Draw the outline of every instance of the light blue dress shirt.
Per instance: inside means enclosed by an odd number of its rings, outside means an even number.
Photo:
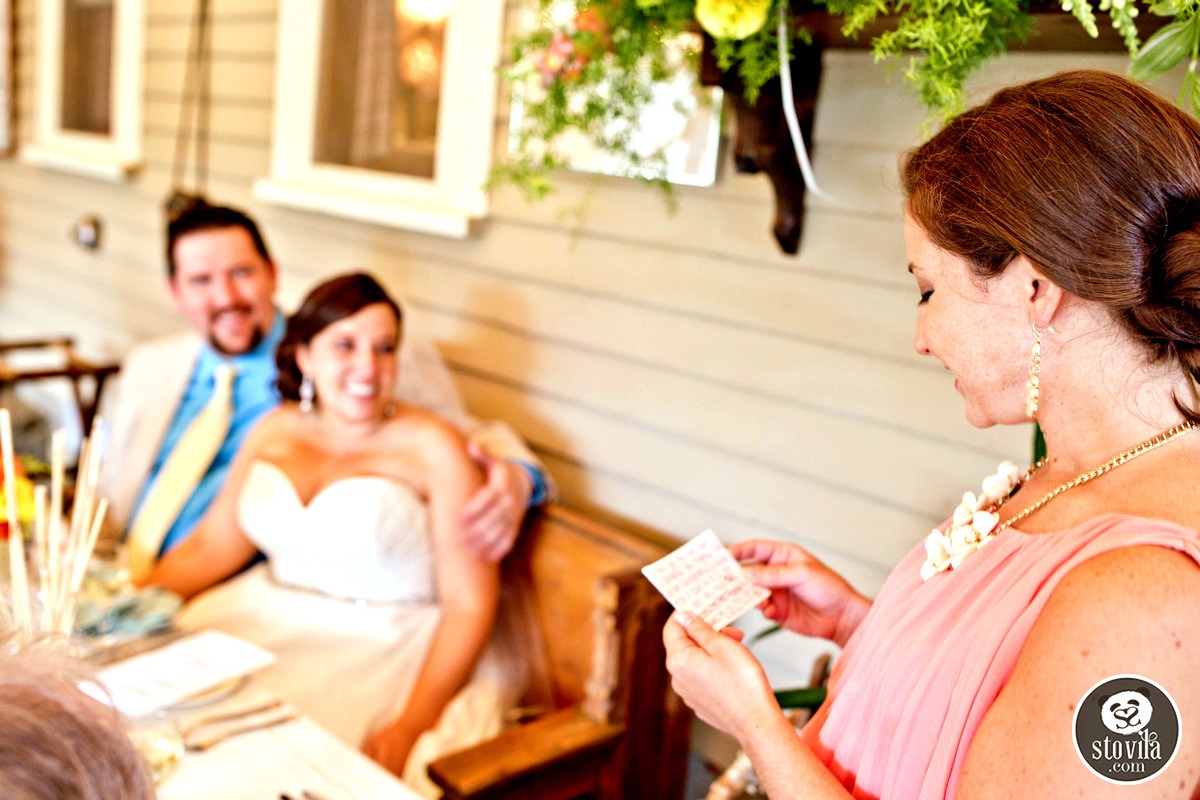
[[[185,430],[209,401],[215,388],[215,369],[222,362],[229,362],[237,372],[233,388],[233,409],[229,433],[200,482],[165,535],[160,553],[166,553],[189,535],[202,518],[224,483],[235,455],[249,432],[262,417],[281,402],[275,384],[276,375],[275,350],[285,332],[285,319],[278,310],[268,335],[253,350],[241,355],[230,357],[218,353],[207,344],[201,347],[192,375],[131,518],[136,519],[137,512],[146,496],[146,489],[151,485]]]

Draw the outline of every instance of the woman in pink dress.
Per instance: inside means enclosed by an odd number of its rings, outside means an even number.
[[[1200,798],[1200,473],[1200,401],[1200,123],[1141,86],[1114,74],[1077,70],[1008,89],[956,119],[903,162],[909,267],[920,293],[914,347],[950,370],[972,425],[1041,423],[1049,458],[1028,470],[1005,464],[898,565],[873,603],[796,545],[753,540],[731,548],[752,581],[772,589],[763,613],[798,633],[830,639],[844,647],[830,681],[828,700],[799,736],[780,713],[759,663],[737,639],[681,612],[663,630],[676,689],[703,719],[738,738],[771,798],[989,799],[994,798]]]

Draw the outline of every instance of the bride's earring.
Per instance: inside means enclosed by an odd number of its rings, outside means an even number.
[[[301,381],[298,392],[299,396],[299,408],[302,413],[310,413],[313,409],[315,394],[315,388],[311,376],[304,374]]]

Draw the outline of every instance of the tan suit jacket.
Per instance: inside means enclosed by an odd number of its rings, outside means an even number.
[[[189,382],[202,341],[194,333],[186,332],[157,339],[135,346],[125,358],[117,381],[105,393],[103,414],[106,421],[104,453],[98,492],[110,501],[105,527],[110,533],[119,534],[126,530],[134,507],[153,466],[164,438]]]

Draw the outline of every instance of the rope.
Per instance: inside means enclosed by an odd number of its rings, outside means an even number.
[[[208,173],[209,116],[211,101],[211,47],[210,0],[196,0],[189,40],[188,53],[180,102],[179,122],[177,127],[172,168],[172,191],[168,202],[174,202],[185,184],[188,144],[194,141],[194,188],[197,195],[203,195]]]

